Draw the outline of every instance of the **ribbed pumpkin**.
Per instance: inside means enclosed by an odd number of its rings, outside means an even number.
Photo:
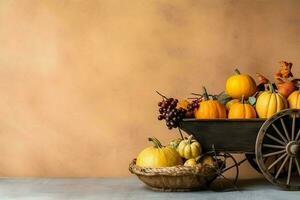
[[[295,91],[291,94],[289,96],[287,100],[288,100],[288,102],[289,108],[300,109],[300,90],[296,90],[298,91]]]
[[[244,101],[244,97],[242,97],[242,101],[234,104],[231,107],[228,114],[228,118],[231,119],[243,119],[256,118],[256,112],[254,108],[249,104]]]
[[[269,91],[265,91],[260,94],[257,99],[256,106],[256,110],[259,117],[260,118],[268,118],[272,116],[274,114],[286,108],[287,108],[287,100],[280,94],[276,92],[275,91],[272,85],[273,84],[269,84]]]
[[[194,136],[190,135],[188,138],[180,142],[179,146],[178,146],[177,150],[180,156],[186,159],[195,158],[197,158],[201,153],[202,152],[200,143],[193,139],[191,138]]]
[[[225,106],[218,101],[217,100],[209,99],[209,97],[205,87],[203,87],[204,94],[203,95],[204,100],[199,103],[199,107],[195,112],[195,118],[198,119],[209,119],[222,118],[226,118],[226,111]]]
[[[226,92],[230,97],[235,98],[240,98],[244,95],[247,98],[253,95],[257,90],[256,84],[253,78],[250,76],[246,74],[241,74],[239,70],[235,68],[235,72],[236,74],[229,77],[226,82]]]
[[[182,158],[181,158],[176,150],[169,146],[163,147],[157,138],[149,138],[149,141],[153,143],[155,145],[145,149],[141,152],[139,154],[137,158],[136,163],[137,166],[146,167],[151,167],[155,168],[156,167],[168,167],[172,166],[181,165],[183,164]]]
[[[228,101],[225,106],[227,111],[229,111],[232,105],[236,103],[240,102],[240,99],[233,99],[229,101]]]

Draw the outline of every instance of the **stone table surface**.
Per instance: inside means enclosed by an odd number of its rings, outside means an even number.
[[[270,200],[279,200],[283,199],[294,200],[300,200],[300,191],[283,191],[263,180],[239,180],[238,189],[224,192],[210,190],[193,192],[155,192],[150,190],[135,177],[129,177],[127,178],[2,178],[0,181],[0,200],[12,199],[15,200],[52,200],[68,199],[73,200],[116,199],[120,199],[124,200],[129,199],[139,200],[156,199],[172,199],[177,200],[184,199],[219,200],[237,200],[241,199]]]

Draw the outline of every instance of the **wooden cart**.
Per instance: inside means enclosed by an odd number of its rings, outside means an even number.
[[[203,151],[223,161],[222,165],[218,170],[219,177],[224,177],[224,173],[234,169],[234,183],[237,181],[239,173],[239,165],[246,160],[257,170],[262,173],[267,180],[273,184],[288,190],[300,190],[300,109],[287,109],[277,113],[268,119],[243,119],[239,120],[227,119],[209,119],[205,120],[193,119],[184,119],[180,124],[180,129],[185,131],[188,134],[192,134],[202,145]],[[246,158],[238,162],[235,159],[231,154],[237,154],[245,154]],[[229,160],[231,160],[229,165]]]

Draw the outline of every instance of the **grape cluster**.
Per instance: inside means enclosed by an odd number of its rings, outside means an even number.
[[[158,103],[159,109],[159,113],[158,120],[163,120],[163,118],[166,122],[166,125],[169,129],[176,128],[179,126],[179,122],[183,119],[186,113],[186,110],[182,108],[176,108],[178,101],[178,99],[168,98],[164,98],[163,100]]]
[[[187,109],[188,112],[193,112],[197,109],[199,108],[199,104],[201,101],[201,99],[196,99],[194,100],[190,103],[188,104]]]

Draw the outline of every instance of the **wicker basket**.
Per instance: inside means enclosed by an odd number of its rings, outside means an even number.
[[[142,167],[136,166],[136,158],[129,164],[129,171],[134,174],[138,176],[138,178],[142,181],[153,190],[164,191],[189,191],[196,190],[207,189],[209,183],[216,177],[215,170],[213,167],[206,165],[203,166],[199,165],[194,167],[182,166],[167,167],[155,168]]]

